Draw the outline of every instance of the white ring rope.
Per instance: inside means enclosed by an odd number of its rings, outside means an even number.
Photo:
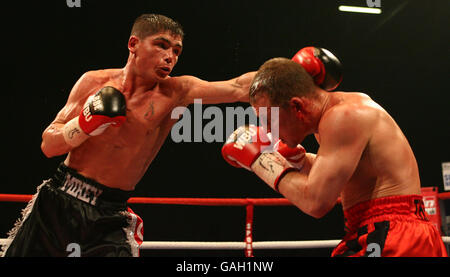
[[[191,242],[183,241],[146,241],[141,245],[140,249],[190,249],[205,250],[209,249],[234,250],[242,250],[246,248],[246,242],[212,242],[190,241]],[[320,248],[334,248],[341,240],[313,240],[311,241],[268,241],[252,242],[252,249],[297,249]]]
[[[201,250],[242,250],[246,248],[246,242],[214,242],[192,241],[144,241],[140,248],[142,250],[146,249],[161,250],[161,249],[172,250],[192,249]],[[252,242],[252,249],[303,249],[326,248],[333,248],[342,240],[311,240],[309,241],[268,241]],[[450,236],[443,236],[442,239],[445,244],[450,244]],[[0,245],[6,244],[9,239],[0,239]]]

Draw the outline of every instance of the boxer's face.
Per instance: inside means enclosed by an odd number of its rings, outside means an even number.
[[[143,39],[136,38],[131,37],[129,41],[129,48],[130,52],[134,53],[136,58],[135,67],[136,74],[141,77],[153,80],[155,79],[160,80],[165,79],[171,72],[177,62],[182,50],[182,42],[180,37],[172,35],[169,31],[165,32],[161,32],[147,37]]]
[[[267,97],[263,95],[257,98],[252,105],[264,128],[269,132],[276,135],[276,130],[272,130],[278,127],[278,137],[286,144],[290,147],[295,147],[303,141],[306,135],[306,132],[303,127],[304,126],[290,106],[286,107],[278,107],[278,117],[272,108],[278,106],[272,106]]]

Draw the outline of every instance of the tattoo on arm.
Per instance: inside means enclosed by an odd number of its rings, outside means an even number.
[[[78,128],[75,128],[71,129],[68,133],[68,138],[71,139],[74,137],[74,135],[79,134],[80,134],[80,130]]]

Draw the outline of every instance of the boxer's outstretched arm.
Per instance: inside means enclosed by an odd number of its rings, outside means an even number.
[[[89,87],[91,88],[92,78],[89,73],[85,73],[77,82],[72,89],[65,105],[58,113],[54,121],[43,131],[42,138],[41,149],[47,157],[52,157],[62,155],[68,153],[73,147],[66,143],[63,133],[63,128],[68,121],[77,116],[81,111],[83,104],[90,92]]]
[[[342,109],[328,113],[319,127],[320,139],[321,142],[319,150],[311,165],[310,170],[306,167],[299,172],[294,172],[288,173],[280,182],[278,191],[304,212],[314,217],[319,218],[323,216],[333,208],[345,184],[349,181],[355,170],[360,160],[362,154],[370,138],[371,120],[366,116],[364,111],[358,112],[349,112]]]
[[[249,72],[230,80],[224,81],[208,82],[192,76],[186,76],[178,77],[182,80],[183,87],[186,91],[185,105],[193,104],[194,99],[202,99],[202,104],[232,103],[230,102],[249,102],[249,88],[256,72]]]

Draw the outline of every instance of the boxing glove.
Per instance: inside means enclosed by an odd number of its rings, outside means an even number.
[[[65,124],[63,133],[65,142],[74,147],[80,145],[87,137],[99,135],[105,131],[105,129],[111,125],[117,127],[121,125],[126,119],[126,101],[124,95],[118,90],[113,87],[108,86],[101,89],[96,93],[88,98],[84,105],[80,115]]]
[[[306,151],[303,146],[302,147],[299,143],[295,148],[290,148],[284,143],[280,140],[278,140],[274,145],[274,151],[276,151],[280,153],[289,163],[299,170],[301,170],[302,169],[305,162],[305,157]]]
[[[281,154],[273,150],[273,146],[269,136],[265,133],[263,128],[252,125],[248,126],[242,126],[232,133],[222,148],[222,155],[227,162],[236,167],[241,167],[253,172],[264,181],[272,188],[276,191],[278,191],[278,186],[281,179],[285,174],[293,170],[297,170],[294,166],[289,163]]]
[[[342,65],[338,58],[328,50],[323,48],[311,47],[305,47],[297,52],[292,58],[293,61],[298,63],[303,66],[308,73],[313,77],[315,84],[319,86],[325,90],[330,91],[334,90],[341,82],[343,77],[342,74]]]

